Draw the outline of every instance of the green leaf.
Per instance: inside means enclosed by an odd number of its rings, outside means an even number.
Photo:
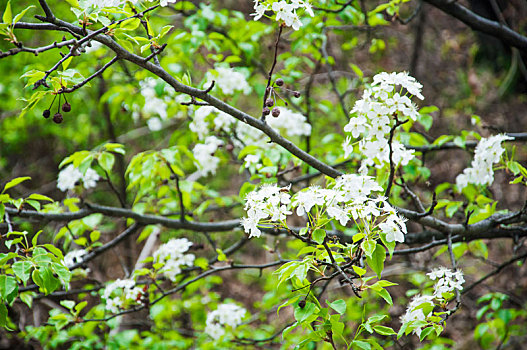
[[[60,282],[65,288],[66,289],[68,289],[72,274],[68,268],[61,264],[55,263],[51,265]]]
[[[353,265],[352,267],[355,273],[360,277],[361,277],[366,273],[366,269],[362,268],[358,266]]]
[[[217,248],[216,251],[218,255],[217,259],[221,262],[221,261],[225,261],[227,260],[227,256],[225,254],[221,249]]]
[[[111,152],[118,153],[124,155],[125,153],[124,147],[122,144],[116,143],[106,143],[104,146],[105,149]]]
[[[14,18],[12,23],[15,24],[23,17],[28,10],[36,6],[32,5],[26,8],[21,12],[17,14]]]
[[[12,266],[14,272],[17,277],[23,282],[24,286],[25,286],[28,279],[30,278],[31,274],[31,270],[33,266],[32,262],[26,261],[16,261]]]
[[[6,327],[7,325],[7,318],[8,312],[7,308],[4,303],[0,303],[0,327]]]
[[[296,305],[295,307],[294,316],[296,320],[300,323],[304,321],[316,311],[316,305],[310,302],[305,302],[305,305],[302,309],[300,306]]]
[[[282,338],[283,340],[286,339],[287,335],[299,325],[299,324],[297,321],[290,326],[284,329],[282,333]]]
[[[18,286],[15,277],[11,276],[4,275],[0,275],[0,296],[4,301],[11,302],[7,299],[11,296],[14,291],[18,290]]]
[[[33,236],[32,241],[32,246],[36,246],[37,244],[39,235],[44,231],[40,230]]]
[[[377,292],[377,294],[383,298],[389,305],[393,305],[393,302],[391,296],[387,290],[385,289],[383,289]]]
[[[299,296],[296,296],[290,299],[289,299],[278,307],[277,311],[277,315],[279,315],[279,312],[281,308],[288,306],[292,304],[298,300],[299,298]]]
[[[62,300],[61,302],[60,300],[60,305],[61,305],[68,309],[68,310],[72,310],[75,305],[75,301],[71,300]]]
[[[13,19],[12,16],[11,4],[9,0],[8,2],[5,11],[3,15],[3,22],[7,24],[11,24]]]
[[[341,299],[340,299],[333,302],[327,304],[330,306],[330,307],[340,314],[344,314],[347,306],[345,301]]]
[[[379,279],[381,278],[381,274],[384,268],[384,262],[386,258],[386,252],[382,245],[378,244],[377,244],[371,256],[366,258],[367,263],[372,269],[376,274]]]
[[[423,330],[422,331],[419,337],[420,341],[422,341],[430,334],[434,331],[434,328],[432,327],[428,327]]]
[[[326,234],[325,230],[321,229],[317,229],[313,231],[312,235],[312,239],[319,244],[323,244],[326,236]]]
[[[363,73],[361,69],[356,65],[354,64],[350,64],[350,66],[356,75],[361,79],[362,79],[364,74]]]
[[[32,308],[33,298],[35,294],[34,292],[23,292],[25,293],[21,293],[19,296],[22,302],[24,302],[30,309]]]
[[[375,249],[377,244],[374,240],[370,239],[367,239],[362,242],[361,247],[366,255],[367,257],[371,257]]]
[[[56,290],[60,285],[58,279],[53,276],[53,272],[49,267],[45,266],[41,266],[38,270],[34,270],[32,274],[32,278],[35,283],[39,286],[43,293],[49,294]]]
[[[53,202],[55,201],[51,198],[44,195],[39,194],[35,193],[27,197],[26,199],[30,199],[34,200],[45,201]]]
[[[384,326],[378,325],[372,327],[374,329],[376,333],[383,335],[392,335],[396,334],[392,328]]]
[[[19,177],[10,181],[5,185],[3,190],[2,193],[3,193],[7,190],[18,185],[19,184],[27,180],[29,180],[32,178],[30,177]]]
[[[90,238],[91,242],[95,242],[95,241],[99,240],[101,234],[100,231],[96,230],[95,230],[90,233]]]
[[[115,156],[110,153],[104,152],[99,155],[98,160],[99,165],[109,174],[111,173],[115,160]]]
[[[43,248],[44,247],[58,258],[58,260],[63,260],[64,257],[62,251],[53,245],[51,244],[43,244]]]
[[[358,348],[365,350],[371,350],[371,346],[368,342],[359,340],[355,340],[350,343],[350,349],[360,349]]]
[[[62,64],[63,70],[67,70],[67,69],[73,58],[73,56],[70,56],[70,57],[63,61]]]

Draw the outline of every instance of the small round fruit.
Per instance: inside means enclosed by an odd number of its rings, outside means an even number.
[[[272,111],[272,116],[274,117],[278,117],[280,114],[280,109],[278,107],[274,107]]]
[[[71,105],[67,102],[65,102],[62,106],[62,111],[65,112],[70,112],[71,110]]]
[[[45,110],[44,110],[42,114],[45,119],[46,117],[46,119],[50,117],[50,111],[51,110],[47,109]]]
[[[53,121],[58,124],[62,123],[63,121],[63,117],[61,113],[56,113],[53,117]]]
[[[293,95],[295,98],[299,98],[301,94],[299,91],[295,91],[294,90]]]
[[[268,98],[265,102],[265,105],[268,107],[272,107],[274,104],[274,100],[272,98]]]
[[[262,114],[265,116],[269,115],[271,112],[269,108],[268,107],[264,107],[262,111]]]
[[[275,82],[277,86],[283,86],[284,82],[283,79],[279,78],[275,80]]]

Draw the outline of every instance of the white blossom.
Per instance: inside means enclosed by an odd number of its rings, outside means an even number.
[[[63,262],[66,267],[70,268],[76,264],[81,262],[83,261],[83,257],[88,254],[86,250],[82,249],[77,249],[79,250],[74,250],[67,253],[64,257],[64,258]]]
[[[245,201],[246,201],[245,208],[248,216],[242,219],[242,224],[246,233],[249,233],[249,237],[260,237],[262,231],[257,227],[262,219],[270,219],[270,221],[285,221],[286,217],[293,213],[288,210],[286,205],[291,203],[291,197],[289,194],[289,187],[279,188],[276,184],[270,185],[269,184],[263,186],[258,189],[251,192],[246,196]]]
[[[465,282],[462,271],[458,270],[454,271],[444,267],[440,267],[433,270],[427,274],[432,280],[438,280],[434,286],[434,296],[439,299],[443,299],[442,298],[443,293],[454,292],[456,289],[460,291],[463,289],[462,284]]]
[[[158,131],[162,129],[162,124],[161,119],[157,117],[154,117],[149,119],[148,118],[147,125],[150,131]]]
[[[241,324],[242,320],[246,313],[246,309],[235,304],[229,303],[225,303],[218,306],[217,309],[209,313],[207,316],[205,332],[209,335],[216,340],[225,334],[225,326],[229,326],[235,328]]]
[[[128,279],[121,280],[120,278],[115,281],[107,285],[103,292],[102,297],[106,302],[106,308],[109,312],[113,313],[117,313],[127,305],[134,304],[140,304],[140,298],[143,293],[142,289],[136,285],[134,280]]]
[[[259,0],[254,0],[254,7],[255,13],[254,13],[250,15],[255,17],[254,20],[256,21],[260,19],[264,15],[266,11],[269,11],[269,4],[261,4]]]
[[[58,176],[57,183],[57,188],[64,192],[73,189],[78,181],[82,181],[85,189],[96,187],[96,183],[100,178],[96,171],[90,168],[87,169],[84,175],[72,164],[70,164],[62,170],[61,170]]]
[[[215,81],[215,85],[226,95],[233,95],[237,90],[247,94],[252,90],[246,79],[245,75],[231,68],[219,66],[215,66],[215,72],[207,72],[206,77],[207,83],[207,87],[211,85],[213,80]]]
[[[419,115],[417,108],[412,102],[409,96],[400,94],[396,88],[398,86],[405,88],[410,94],[422,98],[421,91],[422,85],[406,73],[388,73],[384,72],[374,76],[372,87],[365,90],[361,99],[357,101],[351,111],[352,117],[344,128],[344,132],[351,133],[352,138],[359,139],[359,150],[365,158],[362,162],[360,172],[366,174],[369,166],[381,167],[390,162],[390,146],[388,142],[390,138],[390,133],[396,122],[395,115],[399,121],[406,119],[416,120]],[[407,165],[410,160],[414,158],[414,151],[406,149],[404,145],[397,140],[397,133],[392,140],[392,155],[391,159],[395,165]],[[347,158],[353,151],[351,138],[348,136],[343,144],[344,154]]]
[[[491,185],[494,180],[493,164],[499,162],[501,156],[505,150],[502,146],[501,143],[506,140],[512,140],[513,138],[503,134],[499,134],[486,138],[481,139],[475,149],[474,158],[471,163],[471,167],[464,169],[463,173],[458,175],[456,178],[456,183],[459,192],[469,184],[482,185]]]
[[[215,174],[220,161],[220,159],[214,155],[220,145],[223,145],[223,141],[214,136],[207,136],[203,143],[196,144],[193,150],[193,154],[197,162],[196,164],[200,176],[206,176],[210,174],[214,175]]]
[[[254,0],[254,13],[250,16],[254,16],[254,20],[259,20],[264,15],[266,11],[273,11],[275,14],[275,20],[283,23],[287,26],[297,30],[303,25],[296,11],[300,9],[312,17],[314,17],[314,13],[311,4],[306,0],[293,0],[287,1],[283,0],[279,1],[274,1],[271,5],[268,1]]]
[[[425,314],[423,310],[423,304],[427,304],[433,308],[435,304],[434,304],[432,296],[422,295],[416,295],[409,303],[405,314],[401,316],[400,320],[402,324],[404,324],[415,321],[425,321],[432,314],[431,310]],[[417,327],[412,331],[420,337],[423,327]]]
[[[185,254],[192,245],[192,242],[185,238],[179,239],[172,239],[159,247],[153,255],[155,264],[156,262],[164,265],[159,271],[163,273],[167,278],[174,282],[176,280],[176,276],[182,272],[181,266],[193,266],[195,258],[194,254]]]
[[[160,0],[160,4],[163,8],[164,7],[168,6],[168,4],[173,3],[175,3],[179,0]]]
[[[306,117],[300,113],[294,112],[286,108],[280,108],[280,115],[277,117],[267,118],[266,121],[272,128],[282,130],[286,133],[287,136],[309,136],[311,133],[311,125],[306,121]]]
[[[128,1],[135,5],[139,2],[139,0],[79,0],[79,6],[84,9],[88,9],[92,8],[95,9],[99,9],[115,7],[120,7],[126,4],[127,1]],[[168,0],[169,1],[174,1],[172,0]],[[166,1],[166,0],[162,0],[162,1]]]

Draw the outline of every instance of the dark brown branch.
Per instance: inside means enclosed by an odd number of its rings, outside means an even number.
[[[524,52],[527,52],[527,37],[520,34],[505,26],[498,22],[480,16],[461,5],[457,1],[447,0],[424,0],[427,2],[448,14],[458,19],[473,29],[498,38],[508,45],[515,47]]]
[[[80,88],[95,78],[102,75],[106,69],[110,67],[119,60],[119,56],[116,56],[93,74],[92,75],[81,82],[69,88],[64,87],[59,90],[58,93],[70,93]]]

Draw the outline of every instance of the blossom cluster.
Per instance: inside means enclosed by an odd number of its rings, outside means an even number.
[[[81,262],[83,261],[83,257],[88,254],[86,250],[82,249],[77,249],[79,250],[73,250],[67,253],[64,257],[63,262],[66,267],[70,268],[76,264]]]
[[[275,21],[283,23],[287,26],[291,27],[295,30],[297,30],[303,25],[297,13],[297,9],[302,9],[312,17],[314,17],[314,13],[310,2],[306,0],[295,0],[287,1],[283,0],[275,1],[268,1],[254,0],[254,13],[250,15],[254,17],[255,22],[265,15],[265,12],[272,10],[275,14]]]
[[[192,266],[196,257],[192,254],[185,254],[193,244],[187,238],[182,238],[180,239],[172,239],[159,247],[153,255],[155,264],[156,263],[164,265],[159,271],[163,273],[168,279],[174,282],[177,275],[181,273],[181,265]]]
[[[198,176],[206,176],[210,174],[214,175],[215,174],[220,161],[220,159],[214,154],[220,146],[223,145],[223,141],[218,138],[214,136],[207,136],[204,141],[204,143],[199,143],[194,147],[193,152],[194,157],[197,161],[196,165],[198,168]]]
[[[449,293],[457,290],[461,291],[463,289],[462,284],[465,282],[462,271],[458,270],[454,272],[447,268],[443,267],[438,268],[433,270],[427,274],[432,280],[437,280],[434,286],[434,296],[438,299],[442,299],[444,293]]]
[[[421,93],[422,85],[405,72],[395,73],[388,73],[384,72],[374,76],[372,86],[364,91],[362,98],[356,102],[351,112],[353,116],[344,128],[345,132],[350,133],[352,137],[348,136],[343,145],[345,157],[353,153],[354,145],[352,138],[361,138],[358,145],[359,150],[365,157],[361,166],[361,172],[366,173],[367,167],[375,165],[381,167],[390,162],[390,154],[389,135],[397,120],[401,122],[407,119],[416,120],[419,114],[417,108],[411,100],[411,96],[415,96],[421,99],[425,98]],[[392,161],[397,165],[406,165],[414,157],[413,150],[406,149],[395,137],[392,141]],[[395,89],[399,85],[400,89]]]
[[[269,184],[263,186],[257,190],[250,192],[245,199],[246,200],[245,209],[247,212],[247,217],[242,218],[242,222],[245,232],[249,233],[249,237],[260,237],[261,231],[257,226],[263,223],[280,222],[284,223],[288,214],[289,215],[293,213],[287,209],[287,204],[291,203],[291,197],[289,193],[289,187],[285,187],[281,188],[274,184],[274,185]],[[261,222],[265,219],[270,219],[263,222]]]
[[[501,143],[506,140],[513,140],[514,138],[503,134],[499,134],[486,138],[482,138],[476,147],[474,157],[471,164],[471,167],[464,169],[463,173],[458,175],[456,178],[456,184],[459,191],[468,186],[468,184],[483,185],[491,185],[494,180],[493,164],[499,162],[501,156],[505,150],[502,146]]]
[[[444,293],[454,292],[456,290],[462,290],[462,285],[464,281],[463,273],[459,270],[454,272],[446,267],[440,267],[427,274],[432,280],[437,280],[434,286],[434,291],[433,295],[416,295],[410,302],[407,307],[405,314],[401,316],[400,320],[402,324],[407,324],[413,327],[413,332],[419,336],[424,328],[427,326],[426,322],[432,314],[437,302],[441,303],[445,302]]]
[[[404,218],[400,217],[395,210],[383,197],[371,198],[372,193],[383,190],[371,177],[353,174],[348,174],[337,178],[335,184],[330,188],[324,189],[312,186],[299,192],[291,198],[288,187],[280,188],[276,185],[266,185],[248,194],[246,198],[245,209],[248,215],[242,219],[242,224],[249,237],[258,237],[262,234],[258,226],[278,222],[287,228],[286,221],[287,215],[293,214],[291,210],[296,208],[297,215],[302,216],[307,214],[310,220],[314,219],[310,213],[313,207],[318,207],[317,213],[324,213],[330,219],[334,219],[344,226],[351,220],[368,232],[373,232],[376,227],[387,236],[385,240],[403,242],[407,231]],[[316,227],[316,222],[311,224]]]
[[[87,169],[83,175],[78,168],[74,167],[74,164],[70,164],[62,170],[61,170],[58,176],[57,183],[57,188],[64,192],[70,190],[74,188],[77,182],[82,181],[84,188],[87,189],[95,187],[97,182],[100,178],[96,171],[90,168]]]
[[[206,73],[207,86],[211,86],[213,80],[215,82],[215,86],[219,88],[225,95],[233,95],[237,91],[244,92],[242,93],[247,94],[251,92],[251,87],[248,83],[244,74],[236,71],[231,68],[220,66],[216,66],[214,71],[210,71]]]
[[[118,279],[105,287],[102,296],[105,301],[107,310],[112,313],[117,313],[128,305],[139,304],[141,303],[141,298],[144,290],[137,286],[134,280],[130,279]]]
[[[225,326],[229,326],[235,329],[242,322],[242,318],[246,315],[246,309],[235,304],[229,303],[225,303],[220,305],[219,305],[217,309],[209,313],[207,316],[205,332],[213,338],[217,340],[218,339],[225,334]]]
[[[201,106],[194,113],[194,117],[189,126],[190,130],[194,132],[202,142],[197,144],[193,151],[199,176],[205,176],[215,173],[220,161],[215,153],[220,146],[225,143],[215,136],[210,135],[211,131],[215,134],[236,135],[231,141],[235,147],[242,148],[245,146],[254,145],[258,146],[258,149],[264,152],[274,146],[268,142],[264,134],[244,123],[238,121],[231,116],[211,106]],[[303,136],[307,136],[311,134],[311,126],[303,115],[285,108],[281,108],[281,114],[276,118],[268,118],[267,123],[273,128],[284,133],[287,137]],[[257,163],[260,159],[260,155],[254,154],[248,154],[244,160],[246,168],[252,163]]]

